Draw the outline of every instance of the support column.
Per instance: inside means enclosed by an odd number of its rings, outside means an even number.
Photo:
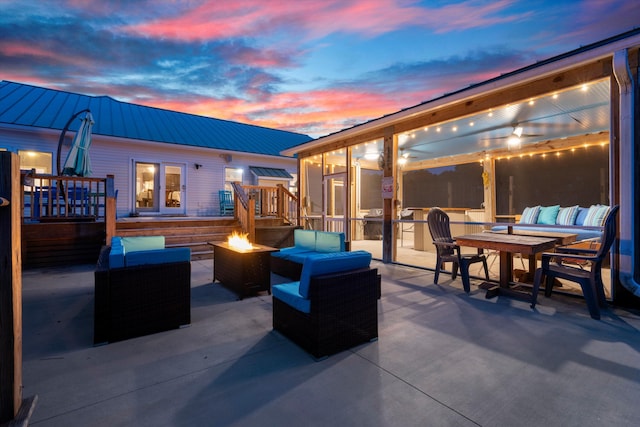
[[[396,212],[396,184],[394,175],[395,165],[396,140],[393,127],[389,127],[385,131],[383,150],[384,163],[383,168],[383,183],[386,177],[393,179],[393,194],[391,198],[384,197],[383,202],[383,222],[382,227],[383,249],[382,247],[383,262],[388,263],[392,262],[392,256],[394,248],[395,239],[393,237],[392,227],[393,225],[392,220],[395,216]]]
[[[20,178],[19,161],[17,154],[9,152],[0,152],[0,237],[0,306],[0,425],[11,421],[28,419],[35,405],[36,397],[22,401],[22,321],[21,216]]]

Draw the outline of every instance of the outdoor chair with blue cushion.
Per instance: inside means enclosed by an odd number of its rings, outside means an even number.
[[[186,247],[166,248],[164,236],[142,236],[138,237],[112,237],[110,246],[102,247],[94,274],[95,282],[94,327],[94,345],[122,340],[177,328],[190,323],[191,249]]]
[[[276,274],[295,280],[300,280],[304,261],[306,257],[319,253],[324,253],[343,252],[346,250],[345,233],[339,232],[318,231],[312,230],[294,229],[294,246],[283,248],[280,251],[271,253],[271,271]]]
[[[545,294],[548,298],[551,294],[555,278],[563,279],[577,283],[581,286],[591,317],[595,319],[600,319],[600,308],[604,308],[606,304],[601,269],[608,253],[616,237],[616,219],[619,206],[612,206],[604,220],[604,226],[598,249],[590,249],[572,248],[571,246],[557,247],[554,253],[542,253],[542,266],[535,271],[531,308],[535,308],[540,285],[543,279],[546,277]],[[581,265],[586,263],[590,264],[590,268],[586,269]]]
[[[320,253],[308,256],[305,260],[300,281],[275,285],[272,287],[273,303],[273,328],[283,334],[315,357],[319,359],[363,343],[375,340],[378,336],[377,306],[380,290],[380,277],[375,269],[370,268],[371,254],[365,251]]]
[[[452,281],[457,277],[457,271],[459,266],[462,279],[464,291],[469,294],[470,288],[469,265],[478,262],[482,262],[485,274],[486,280],[489,280],[488,267],[486,257],[479,248],[477,254],[462,254],[459,246],[451,236],[449,216],[439,208],[435,207],[430,209],[427,218],[428,225],[436,250],[437,256],[434,283],[437,284],[439,276],[443,263],[448,262],[452,262]]]
[[[232,192],[228,190],[219,190],[219,194],[220,214],[222,216],[234,215],[234,202]]]

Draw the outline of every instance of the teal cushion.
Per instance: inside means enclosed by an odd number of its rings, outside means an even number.
[[[306,258],[312,255],[316,254],[317,253],[312,251],[309,251],[305,252],[300,252],[291,254],[286,258],[287,260],[301,264],[303,264]]]
[[[586,217],[583,223],[583,226],[603,226],[606,217],[609,211],[610,207],[606,205],[592,205],[587,213]]]
[[[299,248],[304,250],[315,251],[316,247],[316,231],[310,230],[294,229],[294,237],[295,247]]]
[[[137,237],[123,237],[122,240],[123,245],[125,248],[125,253],[128,254],[128,252],[160,249],[164,249],[165,245],[165,240],[164,236],[139,236]]]
[[[344,233],[336,232],[326,232],[318,231],[316,234],[316,252],[339,252],[345,250],[345,237]]]
[[[536,224],[540,212],[541,206],[540,205],[532,207],[527,207],[524,209],[519,223],[526,224]]]
[[[537,221],[538,224],[555,225],[557,217],[560,207],[558,204],[553,206],[541,207],[540,210]]]
[[[570,207],[560,208],[558,214],[556,218],[556,225],[574,225],[576,221],[576,218],[578,214],[579,206],[575,205]]]
[[[190,248],[183,247],[181,248],[171,248],[142,251],[128,252],[125,256],[125,263],[127,267],[152,264],[159,264],[190,261],[191,259],[191,253]]]
[[[310,255],[305,259],[302,270],[300,281],[299,293],[304,298],[308,298],[311,277],[321,275],[364,268],[369,266],[372,257],[370,253],[365,251],[344,252],[320,253]]]
[[[314,253],[306,249],[299,248],[294,246],[295,247],[291,247],[283,248],[276,252],[271,253],[271,256],[284,259],[289,259],[293,256],[304,254]]]
[[[125,266],[125,254],[123,245],[120,237],[113,237],[111,241],[111,248],[109,254],[109,268],[121,268]]]
[[[301,312],[310,313],[310,300],[302,297],[299,293],[299,286],[300,282],[292,282],[272,286],[272,294],[274,298],[276,298]]]

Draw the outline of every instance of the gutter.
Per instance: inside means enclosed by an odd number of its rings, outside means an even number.
[[[640,284],[636,279],[635,262],[636,258],[635,237],[635,225],[634,221],[637,196],[635,177],[635,117],[634,113],[636,88],[633,75],[629,66],[628,49],[622,49],[614,52],[613,61],[613,72],[619,86],[620,135],[619,166],[620,197],[621,207],[620,212],[619,253],[619,279],[622,285],[634,295],[640,297]]]

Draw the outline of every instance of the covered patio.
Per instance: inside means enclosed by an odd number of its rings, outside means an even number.
[[[463,292],[461,280],[452,281],[446,275],[434,286],[432,271],[393,264],[373,263],[382,275],[382,297],[379,303],[379,340],[316,362],[301,349],[272,329],[272,297],[266,294],[241,300],[218,283],[212,284],[212,261],[192,261],[191,300],[192,326],[96,347],[92,346],[94,288],[93,265],[30,270],[23,273],[23,342],[24,396],[39,395],[30,423],[39,426],[91,425],[96,426],[182,426],[205,425],[230,426],[297,425],[423,426],[427,425],[538,426],[596,425],[623,426],[640,424],[636,398],[640,393],[640,314],[611,306],[599,322],[590,318],[583,299],[563,295],[541,298],[535,311],[525,302],[502,297],[486,300],[475,279],[469,296]],[[284,280],[274,274],[272,284]]]
[[[425,224],[427,212],[433,207],[443,208],[460,228],[451,231],[453,236],[485,231],[516,222],[527,208],[591,208],[621,206],[616,230],[618,238],[611,250],[607,296],[613,303],[637,306],[640,289],[637,283],[638,253],[635,249],[638,239],[634,214],[638,200],[635,167],[637,163],[637,93],[639,30],[636,29],[420,103],[283,151],[299,158],[299,185],[301,220],[311,229],[345,232],[351,248],[375,247],[375,256],[384,262],[422,266],[433,257]],[[576,243],[586,245],[598,236],[581,236],[585,223],[560,221],[555,218],[524,221],[534,226],[549,225],[551,231],[567,224],[568,233],[577,233]],[[405,227],[413,229],[413,251],[407,251]]]

